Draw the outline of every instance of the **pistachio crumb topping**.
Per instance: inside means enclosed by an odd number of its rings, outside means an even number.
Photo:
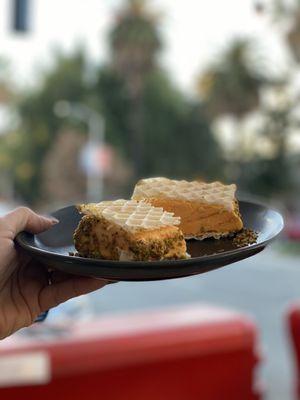
[[[255,231],[251,229],[248,229],[244,228],[243,230],[237,233],[233,240],[233,244],[238,248],[247,246],[253,244],[255,244],[257,241],[258,236],[258,232]]]

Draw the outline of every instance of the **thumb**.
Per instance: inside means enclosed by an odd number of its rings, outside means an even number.
[[[13,234],[14,238],[20,231],[27,231],[33,233],[39,233],[48,229],[52,226],[59,222],[56,218],[50,217],[45,217],[37,214],[28,208],[24,207],[20,207],[5,215],[3,219]]]

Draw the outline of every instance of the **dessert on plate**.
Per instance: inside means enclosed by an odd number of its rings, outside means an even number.
[[[219,182],[206,183],[199,181],[172,180],[166,178],[158,177],[156,178],[142,179],[136,185],[133,192],[132,199],[139,201],[143,200],[155,207],[161,207],[166,211],[174,213],[175,216],[180,217],[181,221],[179,227],[182,231],[186,239],[192,238],[201,239],[212,237],[217,239],[221,237],[227,236],[239,231],[243,228],[243,224],[239,210],[238,202],[235,196],[236,190],[236,184],[226,185]]]
[[[110,260],[135,261],[150,261],[166,259],[184,259],[188,257],[186,250],[186,244],[182,233],[178,226],[180,223],[180,217],[174,217],[172,212],[165,211],[160,207],[156,207],[143,201],[129,200],[117,200],[115,201],[106,201],[77,206],[79,211],[83,216],[74,234],[74,243],[79,256],[93,258],[98,258]]]

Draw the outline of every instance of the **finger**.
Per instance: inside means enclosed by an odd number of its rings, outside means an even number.
[[[24,231],[24,230],[33,233],[39,233],[48,229],[52,226],[58,222],[58,220],[52,217],[46,217],[38,215],[28,208],[24,207],[20,207],[2,217],[6,223],[9,227],[15,237],[19,232]]]
[[[40,304],[43,311],[56,306],[72,298],[85,294],[92,292],[103,287],[107,284],[108,281],[91,278],[89,277],[71,276],[68,280],[53,284],[44,288],[40,295]]]

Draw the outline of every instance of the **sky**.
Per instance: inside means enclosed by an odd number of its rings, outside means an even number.
[[[165,48],[161,58],[162,65],[168,70],[173,78],[184,91],[193,92],[197,78],[205,68],[229,42],[234,37],[249,37],[256,38],[259,57],[275,73],[283,71],[286,60],[286,56],[275,29],[270,27],[269,21],[263,16],[258,16],[254,11],[253,0],[197,0],[148,0],[150,7],[160,15],[160,28],[165,44]],[[51,63],[51,49],[58,46],[70,52],[77,42],[85,43],[90,57],[98,61],[104,61],[107,57],[106,36],[118,10],[123,0],[31,0],[31,32],[25,35],[19,35],[12,33],[10,29],[12,0],[0,0],[0,53],[10,59],[14,79],[21,85],[34,84],[38,76],[37,71]]]
[[[267,14],[256,14],[254,4],[256,0],[147,0],[151,10],[159,16],[159,27],[164,43],[164,49],[161,55],[161,63],[181,90],[191,96],[195,95],[198,77],[207,67],[234,38],[241,37],[253,39],[255,54],[255,62],[259,62],[268,74],[282,76],[292,61],[282,38],[278,25],[273,24]],[[77,43],[83,43],[90,58],[96,62],[104,62],[108,58],[107,37],[110,27],[114,24],[117,13],[126,0],[29,0],[31,4],[31,28],[29,33],[22,35],[13,33],[11,29],[11,6],[14,0],[0,0],[0,54],[10,60],[13,80],[21,87],[27,87],[36,84],[42,70],[49,67],[53,60],[53,49],[58,47],[69,53]],[[223,144],[233,145],[235,136],[229,123],[227,131],[223,124],[218,135]],[[295,131],[290,137],[290,148],[297,153],[300,149],[300,135]],[[7,113],[0,110],[0,133],[5,130]],[[271,0],[260,0],[265,4],[267,11]]]

